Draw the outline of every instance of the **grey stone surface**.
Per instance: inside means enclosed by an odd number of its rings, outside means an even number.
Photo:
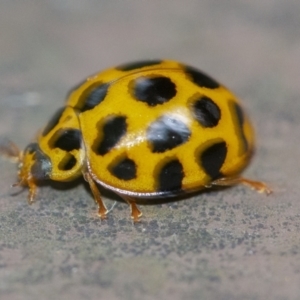
[[[22,147],[32,140],[40,127],[44,126],[52,112],[62,105],[68,89],[85,77],[107,67],[133,60],[163,57],[177,59],[203,69],[236,92],[243,101],[256,128],[258,144],[255,158],[245,173],[248,177],[265,180],[272,186],[274,193],[268,197],[239,186],[227,190],[201,194],[182,201],[141,207],[145,216],[140,224],[132,225],[126,204],[118,201],[106,221],[99,220],[92,198],[83,182],[67,187],[58,184],[45,185],[40,188],[37,201],[29,207],[26,202],[27,192],[9,188],[16,179],[16,167],[5,160],[0,161],[0,299],[212,299],[217,300],[252,299],[268,299],[283,300],[300,298],[300,202],[299,198],[300,140],[299,102],[300,94],[300,4],[298,0],[213,1],[209,0],[166,1],[32,0],[0,1],[0,135],[9,137]],[[106,198],[109,206],[113,206],[115,197],[108,193]]]

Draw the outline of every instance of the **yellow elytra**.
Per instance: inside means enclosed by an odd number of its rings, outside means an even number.
[[[35,198],[38,180],[72,181],[82,175],[88,183],[99,206],[99,214],[102,218],[106,217],[107,212],[96,183],[117,193],[130,205],[132,218],[137,222],[141,214],[135,203],[136,198],[159,198],[175,196],[216,186],[226,186],[242,183],[267,194],[271,192],[264,183],[242,178],[240,174],[249,162],[254,150],[254,134],[251,124],[238,99],[225,87],[204,73],[194,68],[175,61],[165,60],[136,62],[109,69],[88,78],[70,92],[65,106],[58,110],[38,137],[36,142],[27,146],[23,152],[18,153],[12,143],[5,151],[19,158],[19,185],[29,186],[29,203]]]

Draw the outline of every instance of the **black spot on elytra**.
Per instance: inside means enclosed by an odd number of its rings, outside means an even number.
[[[194,83],[200,87],[208,88],[211,89],[215,89],[219,87],[220,85],[219,83],[209,76],[198,70],[192,67],[187,66],[185,69],[188,76],[193,82]]]
[[[243,127],[244,123],[244,114],[242,109],[241,106],[236,103],[233,103],[233,107],[237,117],[238,124],[238,128],[239,134],[241,138],[243,146],[243,151],[241,152],[245,152],[247,151],[249,146],[244,131]]]
[[[117,67],[116,68],[117,70],[124,71],[131,71],[137,69],[144,68],[142,67],[147,67],[160,64],[163,61],[159,60],[144,60],[146,61],[131,62],[133,63],[124,64]]]
[[[183,167],[179,160],[175,159],[171,161],[170,161],[163,166],[160,170],[158,176],[158,191],[167,192],[171,192],[178,191],[181,189],[182,185],[182,181],[184,177]]]
[[[134,179],[136,176],[136,165],[134,161],[126,157],[119,161],[117,163],[110,166],[109,169],[111,173],[111,174],[119,179],[127,181],[128,180]]]
[[[80,149],[81,147],[82,135],[80,130],[76,129],[62,129],[57,131],[49,141],[49,144],[50,148],[60,148],[60,149],[68,152],[73,150],[76,149]]]
[[[99,142],[97,138],[92,146],[92,150],[97,154],[104,155],[110,151],[119,141],[126,133],[127,131],[126,117],[122,116],[115,116],[113,117],[108,119],[104,124],[102,129],[103,133],[103,137],[99,144]]]
[[[85,91],[84,90],[78,100],[77,105],[76,103],[75,108],[79,109],[82,112],[93,109],[96,106],[102,102],[105,98],[107,94],[109,86],[109,84],[105,83],[105,84],[98,82],[97,82],[88,87]]]
[[[68,99],[72,93],[82,86],[87,80],[88,79],[85,79],[79,82],[68,91],[66,98]]]
[[[170,78],[162,76],[155,77],[140,77],[134,81],[133,86],[133,90],[134,98],[139,101],[144,102],[150,106],[155,106],[167,102],[173,98],[177,93],[176,89],[176,85],[172,82]]]
[[[72,154],[68,153],[64,159],[58,164],[58,169],[63,170],[61,171],[66,171],[70,170],[75,166],[77,161],[75,157]]]
[[[205,171],[213,180],[222,177],[220,170],[226,158],[227,152],[227,147],[226,143],[223,141],[214,144],[210,146],[201,153],[200,160],[201,165],[204,169]]]
[[[193,114],[196,120],[204,127],[215,127],[218,123],[221,117],[221,113],[219,108],[209,97],[203,96],[194,102],[192,108]]]
[[[44,129],[42,133],[43,136],[46,136],[58,123],[65,109],[65,107],[61,107],[63,108],[58,109],[52,117],[47,125]]]
[[[164,152],[172,149],[186,142],[190,138],[191,133],[188,127],[181,121],[171,117],[167,116],[163,116],[156,121],[151,124],[150,125],[147,130],[147,140],[150,144],[152,152]]]

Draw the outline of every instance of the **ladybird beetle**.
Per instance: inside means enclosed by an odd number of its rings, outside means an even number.
[[[254,133],[249,120],[236,97],[225,87],[204,73],[194,68],[175,61],[167,60],[152,60],[126,64],[106,70],[90,77],[70,91],[65,106],[59,109],[39,135],[34,143],[29,144],[22,153],[12,142],[7,146],[5,151],[9,156],[17,158],[19,165],[19,181],[16,185],[29,186],[29,203],[32,203],[36,195],[37,183],[42,180],[71,181],[81,176],[88,182],[99,209],[100,218],[105,218],[108,211],[101,199],[97,184],[118,194],[130,205],[133,220],[138,221],[141,213],[136,205],[136,198],[163,198],[210,188],[214,186],[229,186],[241,183],[266,194],[271,192],[264,183],[246,179],[240,176],[243,169],[248,165],[254,149]]]

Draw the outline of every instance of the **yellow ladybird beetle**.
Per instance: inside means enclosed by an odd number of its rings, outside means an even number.
[[[130,205],[132,219],[137,222],[142,214],[136,206],[136,198],[161,198],[176,196],[217,186],[229,186],[241,183],[266,194],[271,192],[264,183],[246,179],[240,176],[243,169],[248,165],[254,149],[254,135],[252,127],[237,98],[225,87],[201,71],[176,61],[166,60],[151,60],[126,64],[106,70],[88,78],[69,93],[65,106],[59,109],[38,136],[36,142],[29,144],[22,152],[12,143],[6,146],[6,154],[17,159],[19,165],[17,185],[29,187],[29,204],[34,201],[38,182],[47,179],[64,182],[71,181],[81,176],[88,182],[99,209],[100,218],[105,218],[108,212],[102,200],[97,184],[118,194]]]

